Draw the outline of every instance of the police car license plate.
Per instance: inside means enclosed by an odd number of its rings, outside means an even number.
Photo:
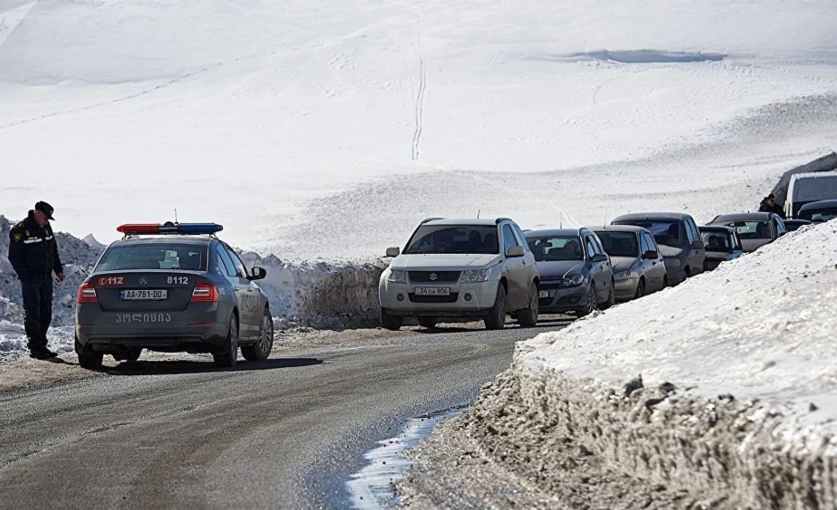
[[[120,291],[120,300],[167,300],[167,290],[163,289],[161,290],[143,289],[141,290],[124,290]]]
[[[417,287],[415,290],[415,294],[418,296],[450,296],[450,288],[446,287]]]
[[[548,298],[549,296],[549,291],[547,290],[540,290],[539,293],[539,298]]]

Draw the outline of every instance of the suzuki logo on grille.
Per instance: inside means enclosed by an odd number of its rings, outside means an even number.
[[[431,281],[435,281],[438,279],[438,275],[435,273],[431,273],[429,276],[429,278]]]
[[[139,284],[142,285],[147,285],[148,283],[148,278],[144,276],[143,276],[139,278]]]

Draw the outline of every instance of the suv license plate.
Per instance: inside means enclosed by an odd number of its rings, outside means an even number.
[[[120,291],[120,300],[167,300],[167,290],[164,289],[160,290],[143,289],[141,290],[124,290]]]
[[[446,287],[419,287],[415,289],[415,294],[418,296],[450,296],[450,288]]]

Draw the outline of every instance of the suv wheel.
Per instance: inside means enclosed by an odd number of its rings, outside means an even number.
[[[78,357],[79,365],[83,368],[93,370],[101,368],[104,354],[95,352],[89,347],[81,345],[77,338],[75,340],[75,350]]]
[[[430,317],[419,317],[418,320],[420,326],[428,329],[432,329],[436,327],[437,322],[436,318]]]
[[[238,352],[238,322],[236,316],[232,315],[230,320],[230,324],[226,341],[224,345],[220,349],[213,353],[213,358],[217,367],[232,367],[236,364]]]
[[[403,318],[399,316],[395,316],[390,314],[382,307],[380,312],[381,318],[381,323],[384,328],[388,330],[395,331],[399,331],[403,324]]]
[[[268,308],[265,308],[262,318],[259,340],[255,343],[250,345],[241,346],[241,352],[244,358],[249,361],[264,361],[269,357],[274,340],[274,330],[272,318]]]
[[[526,328],[530,328],[537,325],[539,312],[539,294],[537,285],[533,283],[531,287],[530,294],[529,307],[517,313],[520,326]]]
[[[491,330],[498,330],[504,328],[507,311],[507,295],[505,286],[499,282],[498,287],[497,295],[494,306],[490,309],[484,321],[486,329]]]
[[[582,310],[578,312],[578,317],[583,317],[588,315],[594,312],[598,307],[595,286],[594,284],[591,284],[588,289],[587,302],[586,307]]]

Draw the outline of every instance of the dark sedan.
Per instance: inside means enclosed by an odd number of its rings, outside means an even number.
[[[754,212],[750,213],[739,213],[722,215],[718,216],[709,223],[710,226],[727,226],[735,229],[741,241],[743,251],[748,253],[774,241],[786,233],[783,221],[777,214],[768,212]]]
[[[744,252],[739,238],[737,232],[734,228],[722,226],[700,226],[698,228],[705,245],[706,254],[705,265],[705,270],[710,271],[718,267],[722,262],[733,260],[742,256]]]
[[[266,270],[256,267],[250,272],[235,252],[213,234],[222,228],[214,224],[166,224],[160,225],[124,225],[118,229],[125,237],[109,246],[78,291],[75,331],[75,347],[81,367],[92,369],[100,367],[105,353],[118,360],[135,361],[144,349],[168,352],[210,352],[218,366],[235,366],[239,348],[246,360],[264,360],[269,356],[273,342],[273,325],[267,297],[253,281],[266,276]]]
[[[535,256],[540,277],[539,308],[542,313],[563,313],[572,312],[580,316],[588,315],[598,308],[605,309],[613,305],[615,301],[615,293],[612,268],[610,258],[605,252],[598,237],[589,228],[570,229],[529,230],[524,233],[528,244]]]
[[[810,225],[813,223],[807,220],[801,219],[784,219],[783,222],[788,232],[792,232],[798,230],[804,226]]]
[[[800,208],[798,216],[800,219],[807,220],[813,223],[820,223],[825,222],[837,217],[837,200],[822,200],[815,202],[807,203]]]

